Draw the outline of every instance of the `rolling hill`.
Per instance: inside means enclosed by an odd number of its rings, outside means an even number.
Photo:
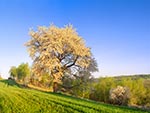
[[[125,107],[121,107],[100,103],[93,101],[82,99],[77,98],[60,94],[53,93],[49,92],[44,92],[31,89],[22,87],[13,81],[11,80],[0,80],[0,113],[148,113],[148,111],[142,111],[142,110]]]

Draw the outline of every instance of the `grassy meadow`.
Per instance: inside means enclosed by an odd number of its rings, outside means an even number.
[[[13,81],[11,80],[1,80],[0,83],[0,113],[148,113],[148,111],[143,111],[139,109],[135,109],[126,107],[121,107],[100,103],[93,101],[82,99],[77,98],[61,94],[54,93],[48,92],[44,92],[22,87]]]

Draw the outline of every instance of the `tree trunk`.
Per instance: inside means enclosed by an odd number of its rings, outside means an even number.
[[[58,90],[58,84],[59,83],[55,82],[53,84],[53,92],[57,92]]]

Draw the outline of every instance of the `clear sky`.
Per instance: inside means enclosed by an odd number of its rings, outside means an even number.
[[[0,65],[0,72],[4,78],[9,76],[8,72],[11,66],[16,66],[23,62],[31,62],[31,61],[24,45],[30,38],[28,34],[29,28],[35,29],[39,26],[48,26],[52,23],[60,27],[62,27],[70,22],[76,28],[79,35],[83,37],[86,42],[87,46],[92,47],[92,52],[98,63],[99,69],[99,73],[96,74],[96,76],[114,75],[139,74],[143,74],[150,73],[150,0],[0,0]]]

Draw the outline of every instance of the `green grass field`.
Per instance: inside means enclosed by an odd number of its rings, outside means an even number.
[[[60,94],[44,92],[34,90],[25,88],[22,88],[12,80],[1,80],[0,83],[0,113],[148,113],[148,111],[144,111],[135,109],[130,109],[126,107],[120,107],[104,104],[93,101],[86,100]]]

